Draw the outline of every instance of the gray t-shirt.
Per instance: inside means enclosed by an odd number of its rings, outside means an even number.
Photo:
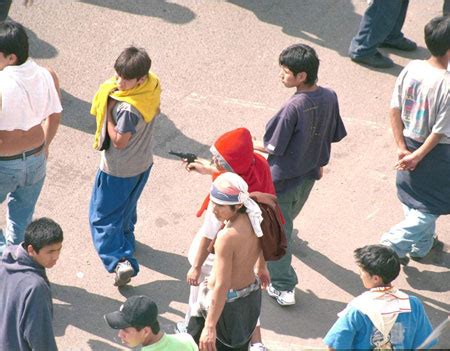
[[[450,144],[450,100],[449,96],[450,82],[450,73],[445,70],[436,68],[430,65],[427,61],[421,60],[414,60],[405,67],[397,79],[391,101],[391,108],[398,108],[401,112],[401,116],[404,126],[403,135],[421,143],[432,133],[444,134],[439,143],[444,144]]]
[[[100,166],[100,170],[110,175],[118,177],[131,177],[136,176],[146,171],[153,162],[153,155],[152,151],[154,123],[156,116],[150,123],[146,123],[139,111],[129,104],[125,102],[118,102],[114,107],[112,111],[112,116],[116,124],[115,130],[120,133],[124,134],[130,131],[132,135],[126,147],[122,149],[117,149],[112,145],[106,150],[102,152]]]

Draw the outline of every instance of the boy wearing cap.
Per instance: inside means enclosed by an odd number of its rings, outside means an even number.
[[[156,305],[148,296],[133,296],[126,300],[119,310],[105,315],[104,317],[108,325],[114,329],[119,329],[118,335],[122,342],[131,348],[142,346],[141,351],[196,351],[198,348],[191,336],[187,334],[168,335],[161,331],[158,319],[158,310]]]

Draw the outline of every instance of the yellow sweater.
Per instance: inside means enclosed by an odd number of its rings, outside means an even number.
[[[114,99],[123,102],[127,102],[138,110],[144,118],[145,122],[150,123],[159,111],[161,90],[159,78],[153,72],[149,72],[148,77],[145,82],[131,89],[123,91],[117,90],[117,83],[115,77],[109,79],[100,85],[99,89],[93,99],[90,113],[96,117],[96,132],[93,147],[98,150],[101,148],[106,134],[106,121],[107,102],[109,96]]]

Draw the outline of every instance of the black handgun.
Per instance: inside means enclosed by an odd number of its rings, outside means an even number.
[[[189,164],[193,162],[197,159],[197,155],[192,153],[187,153],[179,152],[169,151],[169,154],[176,156],[182,159],[185,159],[187,162]]]

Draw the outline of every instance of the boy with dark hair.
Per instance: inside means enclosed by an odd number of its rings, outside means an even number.
[[[310,193],[315,181],[321,178],[323,173],[323,167],[329,162],[331,150],[331,143],[341,141],[347,134],[340,115],[337,97],[335,91],[317,85],[317,79],[319,64],[319,60],[314,49],[304,44],[296,44],[287,48],[280,53],[279,61],[281,68],[280,76],[284,85],[288,88],[296,88],[296,93],[289,99],[275,116],[267,123],[264,138],[264,144],[255,145],[256,150],[269,153],[268,159],[278,200],[285,222],[285,231],[288,244],[287,252],[280,260],[268,262],[268,266],[272,282],[267,291],[269,295],[275,298],[279,304],[283,306],[295,304],[295,287],[298,282],[297,276],[291,264],[292,256],[292,240],[293,222],[300,212]]]
[[[52,268],[58,260],[62,246],[63,232],[60,226],[50,218],[42,218],[34,221],[27,227],[24,242],[17,246],[9,246],[3,254],[0,265],[0,312],[0,342],[1,348],[6,350],[37,351],[48,351],[57,350],[52,323],[53,307],[49,280],[46,275],[45,268]]]
[[[8,210],[5,231],[0,230],[0,255],[6,245],[16,245],[23,241],[23,236],[27,225],[31,222],[33,213],[44,182],[49,148],[59,126],[62,108],[60,100],[60,94],[57,76],[54,72],[38,65],[29,57],[28,37],[22,25],[13,21],[0,22],[0,167],[2,171],[0,175],[0,204],[7,199]]]
[[[187,334],[168,335],[161,331],[158,319],[158,310],[156,305],[148,296],[132,296],[126,300],[119,310],[105,315],[104,317],[108,325],[114,329],[119,329],[118,337],[129,347],[134,348],[138,346],[142,346],[142,351],[196,351],[198,348],[191,336]]]
[[[365,288],[370,290],[357,297],[349,303],[345,310],[338,314],[339,318],[324,338],[324,342],[332,349],[417,349],[427,337],[431,334],[432,328],[423,306],[419,299],[413,296],[409,296],[392,286],[391,282],[397,277],[400,271],[400,264],[398,255],[391,249],[382,245],[367,245],[354,251],[355,260],[360,270],[360,277]]]
[[[94,148],[102,151],[100,165],[95,180],[90,203],[89,221],[94,245],[106,269],[110,272],[115,272],[115,286],[124,286],[139,272],[139,264],[134,256],[135,246],[134,230],[137,219],[137,203],[149,176],[153,163],[152,145],[155,116],[159,113],[160,97],[161,89],[159,79],[153,72],[149,72],[151,65],[151,59],[143,48],[129,47],[124,50],[117,59],[114,66],[117,76],[110,79],[101,85],[92,103],[91,113],[97,118],[97,130],[95,136]]]
[[[390,121],[397,147],[398,161],[396,165],[397,173],[397,194],[403,206],[405,219],[382,236],[381,243],[393,248],[401,258],[402,264],[406,265],[409,260],[408,255],[415,260],[419,260],[428,254],[432,247],[438,243],[435,231],[438,216],[450,213],[450,187],[448,186],[450,177],[450,74],[447,70],[450,53],[450,16],[433,18],[425,27],[425,41],[432,56],[426,60],[414,60],[405,67],[397,79],[391,102]]]

